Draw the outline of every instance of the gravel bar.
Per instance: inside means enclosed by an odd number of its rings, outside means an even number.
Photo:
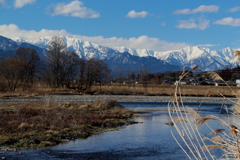
[[[50,96],[45,96],[25,97],[20,97],[9,99],[0,99],[0,102],[13,102],[28,101],[32,101],[38,99],[46,101],[50,100],[54,100],[58,102],[92,102],[98,100],[115,100],[118,102],[167,102],[171,101],[172,97],[170,96],[146,96],[120,95],[52,95]],[[232,103],[237,102],[237,98],[228,98],[224,99],[223,97],[182,97],[184,103],[185,102],[195,102],[214,103]]]

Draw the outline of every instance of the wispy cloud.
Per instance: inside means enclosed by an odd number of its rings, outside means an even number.
[[[100,15],[99,13],[88,8],[83,6],[83,2],[76,0],[75,0],[67,4],[63,3],[59,3],[55,5],[54,4],[53,10],[54,10],[52,14],[53,16],[60,15],[70,16],[74,17],[85,18],[96,18],[100,17]]]
[[[0,5],[1,5],[5,3],[5,0],[0,0]]]
[[[31,4],[35,2],[37,0],[15,0],[14,5],[15,8],[20,8],[28,4]]]
[[[199,6],[198,8],[192,9],[193,10],[186,8],[188,9],[177,10],[172,13],[175,14],[193,14],[197,13],[201,12],[199,13],[210,12],[217,12],[219,8],[218,6],[214,5],[208,5],[210,6],[204,5]]]
[[[196,46],[198,46],[211,47],[218,46],[221,44],[199,44]]]
[[[166,23],[164,21],[158,24],[162,25],[160,26],[166,26]]]
[[[216,24],[225,25],[236,26],[240,26],[240,18],[237,18],[235,19],[231,17],[227,17],[220,20],[218,20],[212,23]]]
[[[149,13],[145,11],[139,12],[137,12],[133,10],[131,11],[129,11],[127,15],[126,16],[126,17],[131,18],[143,18],[147,16],[148,14]]]
[[[179,22],[178,20],[179,24],[175,26],[178,28],[191,29],[195,29],[204,30],[208,27],[209,27],[210,20],[204,19],[202,18],[198,18],[197,20],[193,18],[192,18],[188,20],[179,20]]]
[[[236,12],[240,10],[240,6],[238,6],[236,7],[231,8],[227,11],[232,12]]]
[[[162,51],[174,50],[181,49],[187,46],[189,46],[189,44],[180,42],[169,42],[155,38],[149,37],[145,35],[140,36],[138,37],[124,38],[114,37],[106,38],[102,36],[89,37],[80,35],[76,35],[68,33],[66,30],[51,30],[43,29],[39,31],[29,30],[24,30],[20,29],[17,25],[13,24],[8,24],[10,25],[0,25],[0,35],[10,38],[21,37],[31,40],[35,40],[41,37],[48,36],[53,36],[57,35],[68,36],[68,37],[80,39],[84,41],[88,41],[105,46],[112,47],[116,47],[123,46],[131,48],[140,49],[150,49],[152,50],[161,52]]]

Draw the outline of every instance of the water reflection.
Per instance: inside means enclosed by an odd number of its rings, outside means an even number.
[[[166,125],[163,123],[170,121],[170,119],[167,111],[157,111],[151,112],[150,110],[148,116],[142,116],[134,119],[136,120],[134,121],[143,122],[138,124],[126,126],[119,130],[104,133],[92,136],[85,140],[79,140],[73,141],[66,143],[47,149],[36,150],[28,151],[23,151],[21,155],[16,155],[16,153],[6,155],[2,155],[7,158],[18,159],[52,159],[110,159],[143,160],[147,159],[149,160],[162,159],[166,160],[179,159],[188,159],[185,155],[172,137],[170,132],[173,128],[173,126]],[[204,112],[200,112],[202,116],[207,116],[213,113],[220,118],[226,118],[234,122],[235,118],[231,116],[229,117],[223,114],[217,114],[216,110],[219,109],[219,105],[207,105],[203,107]],[[145,104],[143,102],[142,106],[139,102],[139,104],[126,104],[126,106],[130,108],[143,107],[159,107],[159,103]],[[204,134],[210,134],[209,129],[202,127]],[[189,105],[192,107],[195,107],[199,105]],[[165,107],[166,107],[166,104],[160,104]],[[214,121],[209,123],[215,123]]]

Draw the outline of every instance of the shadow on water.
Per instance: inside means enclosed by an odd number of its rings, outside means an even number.
[[[202,113],[219,113],[220,111],[221,110],[221,114],[222,113],[226,113],[225,107],[223,107],[222,106],[222,104],[223,103],[207,103],[191,102],[187,102],[183,104],[186,107],[190,107],[196,109],[200,108],[199,109],[199,112]],[[154,107],[155,108],[160,108],[158,109],[165,108],[169,105],[168,104],[167,102],[121,102],[120,104],[126,107],[126,108],[134,110],[138,108],[145,108],[143,109],[148,110],[148,108],[152,108],[154,111]],[[231,103],[226,103],[225,106],[229,109],[232,105]],[[157,109],[155,109],[156,112]],[[222,110],[221,109],[221,107],[222,107]]]
[[[20,152],[10,152],[6,154],[0,154],[0,157],[4,157],[7,159],[29,159],[33,160],[46,159],[87,159],[122,160],[143,160],[147,159],[150,160],[161,159],[166,160],[179,159],[188,159],[183,152],[179,147],[171,135],[170,131],[173,129],[173,126],[166,125],[163,123],[170,121],[170,119],[167,111],[149,111],[150,114],[133,119],[139,122],[144,122],[138,124],[126,126],[118,130],[113,131],[95,135],[92,136],[87,139],[83,140],[82,139],[68,142],[59,145],[51,148],[25,151],[21,151],[21,154],[17,154]],[[203,104],[204,115],[208,115],[209,113],[213,113],[221,118],[226,118],[226,114],[218,114],[220,104]],[[130,109],[140,107],[166,107],[167,103],[120,103]],[[195,107],[199,104],[186,104],[191,107]]]

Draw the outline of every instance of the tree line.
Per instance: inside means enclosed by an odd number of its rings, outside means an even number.
[[[44,59],[41,59],[35,49],[31,48],[20,48],[16,50],[12,56],[3,55],[0,60],[0,91],[14,91],[18,88],[22,88],[24,90],[33,87],[36,81],[43,83],[51,87],[57,88],[60,87],[65,87],[75,89],[82,91],[89,90],[95,82],[99,83],[101,88],[102,83],[109,77],[110,70],[106,64],[102,60],[98,59],[91,59],[87,60],[79,57],[74,51],[67,50],[67,47],[63,40],[60,36],[54,36],[48,45],[48,48]]]
[[[228,81],[233,81],[237,79],[240,79],[240,73],[239,75],[240,71],[240,67],[238,64],[236,67],[232,68],[229,67],[231,66],[226,66],[226,67],[225,69],[221,69],[216,71],[219,75],[220,76],[221,76],[223,80]]]

